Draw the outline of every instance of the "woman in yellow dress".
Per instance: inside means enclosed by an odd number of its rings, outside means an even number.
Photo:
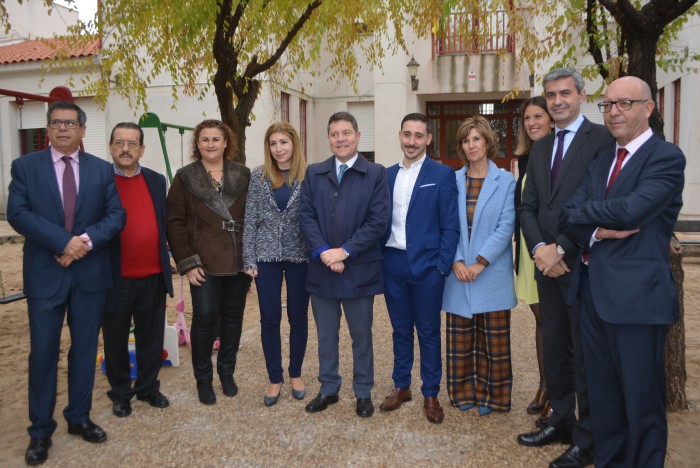
[[[515,270],[517,274],[516,287],[516,296],[530,306],[536,321],[536,347],[539,372],[539,386],[533,399],[527,407],[527,413],[534,414],[541,412],[546,418],[548,411],[544,410],[548,403],[543,365],[543,334],[539,306],[539,301],[536,282],[534,276],[534,264],[527,249],[520,227],[519,221],[516,217],[515,234],[516,240]],[[519,174],[515,191],[515,203],[516,213],[521,200],[521,194],[526,182],[526,172],[530,149],[533,143],[551,132],[553,128],[553,121],[547,112],[545,99],[541,96],[535,96],[525,102],[521,115],[515,154],[518,156],[518,164]]]

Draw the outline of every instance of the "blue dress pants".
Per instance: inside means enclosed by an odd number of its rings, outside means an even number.
[[[279,383],[283,381],[280,326],[282,317],[282,304],[281,297],[283,276],[286,283],[287,292],[286,311],[290,328],[289,345],[289,365],[288,370],[290,378],[300,378],[308,337],[308,317],[309,295],[304,288],[308,263],[278,262],[259,262],[256,283],[260,309],[261,339],[270,383]]]
[[[414,326],[417,333],[420,351],[420,373],[422,381],[421,392],[426,397],[434,397],[438,395],[442,372],[441,347],[441,309],[445,278],[436,267],[417,277],[411,273],[405,251],[390,248],[385,250],[385,256],[383,262],[383,271],[386,303],[393,330],[394,367],[392,376],[396,388],[407,390],[411,384],[411,373],[414,362]]]

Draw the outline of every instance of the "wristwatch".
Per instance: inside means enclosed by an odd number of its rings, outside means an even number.
[[[566,252],[565,252],[564,248],[560,245],[556,245],[556,250],[557,254],[561,255],[565,255]]]

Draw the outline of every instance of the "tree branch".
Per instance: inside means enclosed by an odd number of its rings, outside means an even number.
[[[290,30],[275,52],[265,61],[260,64],[255,63],[251,61],[246,69],[244,76],[251,78],[269,69],[277,62],[294,38],[304,25],[310,18],[313,12],[322,5],[323,0],[313,0],[307,7],[305,11]]]
[[[586,9],[586,20],[585,22],[588,39],[588,50],[595,62],[599,73],[604,80],[607,80],[609,74],[604,65],[604,61],[601,50],[596,39],[595,9],[596,0],[587,0]]]

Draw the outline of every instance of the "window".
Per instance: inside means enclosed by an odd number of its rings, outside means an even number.
[[[46,142],[46,128],[34,128],[32,129],[19,129],[21,153],[23,155],[32,152],[44,149],[48,146]]]
[[[281,121],[285,122],[289,122],[290,118],[290,114],[289,110],[290,110],[289,104],[290,100],[290,94],[283,92],[281,92]]]
[[[457,129],[464,119],[474,115],[481,115],[488,119],[492,128],[499,136],[499,150],[494,162],[498,167],[510,170],[516,139],[521,100],[513,100],[506,102],[492,101],[427,102],[427,114],[433,135],[433,139],[427,150],[430,157],[454,168],[460,168],[463,164],[456,154],[456,144],[455,140]]]
[[[299,114],[300,122],[299,126],[300,130],[300,137],[304,159],[308,161],[307,146],[307,101],[303,99],[300,99],[299,104]]]

